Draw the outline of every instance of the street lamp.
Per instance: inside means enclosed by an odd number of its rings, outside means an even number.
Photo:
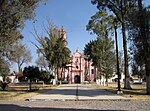
[[[115,34],[116,48],[116,52],[117,64],[117,68],[118,82],[118,87],[117,94],[122,94],[122,92],[120,86],[120,77],[119,66],[118,53],[118,46],[117,33],[117,24],[118,22],[116,18],[114,20],[114,24]]]

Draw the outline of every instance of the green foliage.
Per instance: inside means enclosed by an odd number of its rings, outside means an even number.
[[[29,19],[32,19],[35,15],[34,10],[35,12],[36,7],[37,7],[40,0],[1,0],[0,5],[0,37],[0,53],[4,53],[3,52],[10,48],[13,43],[20,38],[23,38],[20,35],[20,33],[24,26],[24,22]]]
[[[70,63],[70,53],[71,53],[69,49],[70,48],[68,48],[64,45],[64,41],[63,37],[61,37],[57,39],[54,49],[55,56],[57,61],[58,61],[57,66],[60,68],[64,67],[62,68],[66,67],[66,65]]]
[[[84,54],[88,56],[87,57],[93,61],[93,65],[97,67],[99,72],[98,78],[100,78],[101,75],[103,75],[108,79],[113,73],[115,62],[115,55],[113,50],[114,48],[114,43],[111,37],[113,34],[113,22],[114,18],[113,15],[107,15],[109,14],[105,11],[107,10],[103,10],[96,13],[96,14],[91,17],[91,19],[86,27],[87,27],[87,31],[89,31],[92,33],[90,34],[95,34],[97,35],[97,39],[93,41],[91,41],[87,44],[85,45]]]
[[[40,47],[36,45],[34,45],[38,48],[38,52],[42,53],[44,57],[45,57],[49,64],[49,67],[52,72],[53,74],[53,72],[57,72],[58,75],[58,69],[60,69],[66,67],[66,66],[70,61],[70,53],[71,53],[69,49],[69,48],[66,47],[65,42],[66,44],[66,39],[64,37],[62,29],[60,29],[56,26],[49,24],[49,28],[47,29],[45,29],[47,33],[48,37],[39,37],[39,35],[37,41],[39,42],[40,46]]]
[[[112,40],[111,38],[107,39],[109,38],[102,39],[98,38],[96,39],[98,40],[90,41],[90,43],[86,44],[84,51],[84,54],[88,56],[93,62],[93,65],[97,67],[99,72],[101,72],[98,74],[101,74],[97,77],[101,77],[99,76],[102,75],[103,75],[108,78],[111,77],[111,76],[113,73],[115,63],[114,59],[115,61],[115,55],[113,51],[113,45],[114,45]]]
[[[38,37],[37,41],[39,42],[40,46],[40,47],[36,45],[38,52],[42,53],[44,57],[45,57],[49,64],[50,69],[51,68],[55,66],[56,66],[56,62],[55,59],[56,61],[55,56],[55,49],[54,49],[58,36],[58,28],[54,26],[50,25],[50,27],[47,32],[47,34],[50,36],[46,37]]]
[[[6,81],[6,77],[7,77],[10,71],[9,67],[9,63],[3,58],[0,58],[0,76],[2,76],[4,83]]]
[[[39,3],[40,0],[0,0],[0,73],[4,74],[2,70],[4,69],[2,67],[7,64],[2,64],[4,63],[2,62],[7,60],[6,57],[11,48],[14,43],[15,42],[19,39],[23,38],[23,35],[22,37],[21,32],[24,26],[24,22],[27,20],[30,20],[34,18],[35,14],[34,12]],[[5,72],[6,75],[8,71],[8,70],[4,70]],[[9,69],[8,64],[6,69]]]
[[[107,10],[101,10],[103,11],[98,11],[96,14],[91,17],[91,19],[86,27],[87,32],[88,31],[90,31],[91,34],[96,34],[98,36],[112,36],[113,34],[113,26],[114,16],[112,15],[107,15],[109,14],[105,11]]]
[[[27,66],[29,67],[25,67],[23,71],[23,73],[24,77],[28,77],[26,78],[28,79],[30,83],[29,84],[29,88],[31,92],[32,88],[32,81],[37,80],[39,78],[40,74],[39,68],[34,66]]]
[[[124,52],[124,62],[125,60],[124,64],[125,63],[124,67],[125,81],[124,88],[128,89],[132,89],[131,88],[129,81],[128,82],[129,77],[128,62],[128,54],[127,45],[126,30],[125,22],[127,14],[132,10],[135,5],[136,1],[137,0],[120,0],[122,1],[118,0],[91,0],[93,1],[92,3],[97,5],[97,8],[101,11],[105,9],[107,9],[111,11],[115,15],[117,19],[120,23],[122,28],[123,46]]]
[[[150,49],[149,51],[150,45],[150,35],[149,31],[150,23],[150,13],[149,8],[145,8],[140,12],[138,7],[137,7],[133,10],[127,15],[131,17],[127,19],[127,26],[128,30],[129,38],[131,45],[130,49],[130,53],[132,56],[132,71],[133,75],[137,75],[141,77],[145,75],[146,72],[144,67],[146,66],[146,61],[150,56]],[[141,16],[145,17],[141,20]],[[144,35],[143,32],[143,28],[144,30]],[[142,24],[140,23],[143,22]]]
[[[38,78],[40,74],[39,68],[35,66],[27,66],[29,67],[25,67],[23,71],[23,75],[26,77],[28,78],[26,79],[30,79],[32,81],[38,79]]]
[[[0,77],[1,75],[3,80],[1,81],[0,82],[0,88],[1,86],[2,90],[5,90],[8,85],[10,82],[8,79],[8,77],[7,77],[10,71],[8,62],[7,61],[6,62],[4,58],[0,58]]]
[[[1,87],[4,92],[9,83],[8,82],[4,82],[0,81],[0,87]]]
[[[50,83],[50,78],[51,80],[50,75],[50,73],[42,70],[40,72],[39,80],[45,81],[43,82],[46,83]]]
[[[124,18],[128,12],[130,12],[133,7],[135,6],[136,0],[120,0],[122,1],[118,0],[92,0],[92,4],[96,5],[94,4],[96,4],[98,9],[101,11],[105,9],[108,9],[114,13],[117,18],[120,22],[124,22]]]

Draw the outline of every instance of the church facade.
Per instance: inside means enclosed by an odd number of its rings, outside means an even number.
[[[88,61],[87,57],[78,50],[76,50],[76,53],[75,51],[72,55],[71,53],[70,59],[71,57],[70,62],[72,64],[68,64],[67,67],[68,68],[63,69],[62,73],[60,70],[59,73],[58,78],[62,78],[62,81],[65,81],[69,83],[79,83],[90,82],[94,82],[96,79],[96,69],[93,65],[92,67],[92,61]],[[65,42],[64,43],[65,47],[67,45],[66,38],[67,40],[66,33],[66,32],[63,27],[62,27],[60,31],[61,31],[61,33],[63,36]]]
[[[88,61],[87,57],[78,50],[76,50],[76,52],[71,55],[71,64],[66,65],[69,67],[63,71],[62,78],[64,78],[64,81],[66,81],[72,84],[73,83],[82,83],[91,82],[95,82],[96,78],[96,69],[93,65],[92,67],[92,62],[90,61]]]

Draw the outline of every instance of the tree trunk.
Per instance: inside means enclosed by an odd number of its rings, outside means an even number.
[[[145,68],[146,72],[145,70],[146,74],[146,93],[149,94],[150,94],[150,61],[147,51],[146,53],[147,50],[145,49],[148,49],[148,46],[147,48],[145,44],[144,49],[145,51],[143,52],[145,52],[144,57],[145,55],[144,59],[145,57]],[[143,43],[143,45],[144,45],[144,44]]]
[[[60,84],[62,84],[63,79],[62,81],[63,77],[62,79],[62,73],[64,72],[63,68],[64,69],[62,66],[61,73]]]
[[[32,81],[33,80],[29,79],[29,89],[31,92],[32,88]]]
[[[146,94],[150,95],[150,75],[146,76],[146,82],[147,80],[146,85]]]
[[[108,86],[108,77],[106,75],[106,86]]]
[[[18,63],[17,62],[18,68],[18,72],[21,72],[21,65]]]
[[[0,7],[1,9],[4,2],[4,0],[0,0]]]
[[[139,15],[140,23],[140,34],[142,42],[142,45],[144,49],[144,58],[145,64],[146,78],[146,93],[149,94],[150,94],[150,73],[149,75],[150,69],[150,64],[149,49],[149,45],[147,39],[148,41],[148,36],[145,35],[147,35],[146,32],[147,34],[146,30],[145,17],[144,13],[145,15],[144,9],[143,11],[142,0],[138,0],[138,5],[139,11],[140,17]]]
[[[128,54],[127,47],[126,35],[125,30],[126,30],[125,27],[124,20],[122,20],[122,30],[123,38],[123,42],[124,56],[124,63],[125,61],[124,70],[125,78],[124,85],[124,89],[131,89],[130,83],[129,80],[129,76],[128,63],[128,56],[127,52]]]
[[[56,71],[57,69],[57,71],[55,79],[56,79],[56,83],[58,84],[59,76],[59,72],[58,65]]]
[[[54,71],[54,74],[53,85],[56,85],[58,81],[58,78],[57,71],[58,73],[57,69],[57,67]]]
[[[148,60],[149,64],[147,62],[146,69],[146,94],[149,94],[150,96],[150,73],[149,75],[150,69],[150,64],[149,66],[150,62]]]

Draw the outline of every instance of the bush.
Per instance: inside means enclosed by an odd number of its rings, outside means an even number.
[[[0,81],[0,87],[1,87],[3,91],[5,91],[7,86],[8,86],[9,82],[4,82]]]
[[[40,71],[40,75],[39,80],[44,81],[44,83],[49,83],[51,79],[50,73],[45,71]]]

